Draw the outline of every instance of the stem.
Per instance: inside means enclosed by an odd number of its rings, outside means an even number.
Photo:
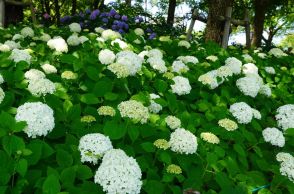
[[[128,86],[127,80],[125,80],[124,85],[124,86],[127,91],[130,96],[131,94],[131,93]]]

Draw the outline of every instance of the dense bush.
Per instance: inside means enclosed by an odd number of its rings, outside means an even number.
[[[294,193],[293,176],[294,163],[293,154],[294,116],[293,55],[287,55],[280,50],[273,50],[269,53],[263,53],[259,50],[243,50],[234,47],[224,50],[212,43],[202,44],[175,39],[172,40],[167,36],[145,41],[141,30],[131,30],[122,38],[119,34],[109,30],[99,33],[90,33],[75,24],[61,29],[52,27],[31,29],[17,27],[0,30],[0,71],[1,75],[0,106],[1,110],[0,119],[0,193],[103,193],[103,189],[113,193],[179,193],[197,191],[204,193],[250,193],[254,192],[279,194]],[[107,184],[113,181],[118,181],[113,184]]]

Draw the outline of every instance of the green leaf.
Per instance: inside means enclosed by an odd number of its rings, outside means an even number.
[[[168,152],[164,151],[162,152],[161,152],[159,156],[159,160],[167,164],[171,164],[172,162],[172,158]]]
[[[128,134],[129,136],[133,143],[139,136],[139,129],[138,128],[134,126],[130,126],[129,128],[128,126]]]
[[[98,97],[102,97],[107,93],[111,92],[112,90],[113,85],[111,80],[107,78],[103,78],[105,79],[98,81],[95,85],[93,89],[93,94],[94,94]]]
[[[114,140],[122,138],[126,133],[127,131],[127,127],[123,126],[115,121],[107,121],[104,126],[103,130],[105,135],[106,135],[110,137],[110,139]]]
[[[163,185],[160,181],[152,180],[148,180],[146,184],[144,186],[144,191],[145,189],[146,193],[155,194],[160,194],[164,193],[165,188],[164,183]]]
[[[75,180],[76,176],[76,172],[74,167],[68,167],[70,168],[66,168],[63,170],[62,171],[60,175],[60,179],[63,184],[65,183],[68,184],[73,184]]]
[[[245,157],[246,157],[246,154],[244,148],[239,144],[234,144],[233,149],[234,147],[234,149],[240,156]]]
[[[42,187],[42,190],[44,194],[58,194],[56,193],[60,192],[61,187],[59,181],[57,177],[52,174],[48,176],[45,180]]]
[[[19,122],[15,123],[15,125],[13,127],[13,132],[19,132],[23,131],[23,130],[27,125],[28,124],[24,121]]]
[[[89,78],[95,81],[98,81],[99,79],[99,77],[100,71],[96,68],[92,66],[88,66],[86,70],[86,72]]]
[[[63,167],[67,167],[72,165],[73,161],[73,159],[71,155],[66,151],[61,149],[58,149],[56,155],[56,160],[59,166]]]
[[[215,176],[215,179],[216,181],[223,190],[224,190],[233,186],[231,181],[230,181],[228,177],[225,173],[221,172],[217,172]]]
[[[22,138],[17,137],[17,136],[12,135],[10,136],[4,136],[2,142],[3,148],[8,154],[9,155],[10,155],[14,153],[19,150],[21,151],[22,150],[25,148],[25,144]]]
[[[141,146],[146,152],[155,152],[156,149],[155,148],[153,144],[154,143],[148,142],[144,142],[146,143],[142,143]]]
[[[16,172],[17,172],[23,177],[25,176],[27,171],[28,165],[28,164],[27,160],[23,159],[20,159],[16,165],[17,165],[16,168]]]
[[[118,94],[112,93],[111,92],[107,92],[107,94],[106,92],[104,96],[105,100],[113,101],[117,99],[118,98]]]
[[[159,93],[163,93],[167,90],[168,86],[168,85],[165,81],[157,79],[154,84],[155,87]]]
[[[60,56],[59,59],[61,63],[69,64],[73,65],[71,64],[75,64],[73,63],[78,59],[76,57],[71,54],[64,54]]]
[[[92,177],[93,175],[92,171],[88,166],[84,165],[79,165],[76,170],[77,178],[81,180],[86,180]]]
[[[92,104],[98,104],[100,102],[98,98],[93,94],[92,93],[89,93],[81,95],[80,99],[83,103],[91,105]]]

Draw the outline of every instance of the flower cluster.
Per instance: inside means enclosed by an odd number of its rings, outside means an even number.
[[[156,139],[158,140],[154,141],[153,145],[158,148],[160,149],[167,150],[170,146],[168,141],[164,139]]]
[[[246,124],[250,123],[253,117],[252,109],[249,105],[244,102],[238,102],[240,103],[236,103],[230,106],[230,111],[232,114],[237,120],[240,124]]]
[[[187,66],[181,61],[177,60],[173,62],[172,67],[172,72],[175,72],[179,74],[187,72],[189,70],[188,66]]]
[[[27,127],[25,127],[24,132],[30,137],[34,138],[37,136],[45,136],[50,132],[52,131],[55,126],[54,120],[53,111],[49,106],[40,102],[29,102],[24,104],[17,108],[17,113],[15,117],[16,121],[26,121],[27,125]]]
[[[146,123],[149,117],[149,115],[148,108],[144,107],[144,105],[140,102],[133,100],[128,100],[130,101],[125,101],[121,102],[118,106],[118,110],[119,110],[122,117],[126,117],[131,119],[135,122]]]
[[[24,37],[34,37],[34,32],[32,28],[28,27],[24,27],[21,31],[21,35]]]
[[[209,143],[215,144],[219,144],[220,140],[219,139],[215,134],[208,132],[202,132],[200,135],[201,138],[205,141]]]
[[[273,48],[267,53],[274,56],[276,56],[274,57],[280,58],[283,57],[288,55],[281,50],[282,49],[277,48]]]
[[[81,120],[82,123],[91,123],[96,121],[96,118],[94,116],[90,115],[86,115],[82,117]]]
[[[289,178],[290,181],[294,182],[294,157],[288,153],[285,153],[281,152],[283,153],[278,153],[276,157],[277,159],[277,161],[281,162],[280,165],[280,173],[285,176]]]
[[[282,106],[277,109],[277,113],[275,117],[278,123],[278,126],[282,128],[283,130],[287,130],[289,128],[294,128],[294,105],[292,104],[287,104]]]
[[[141,189],[142,183],[141,179],[142,175],[141,170],[138,164],[134,158],[126,155],[123,150],[117,149],[112,149],[105,153],[104,158],[103,156],[102,162],[95,174],[94,181],[102,186],[104,192],[112,194],[124,194],[126,193],[139,194]]]
[[[61,78],[69,80],[72,80],[77,79],[78,75],[75,73],[71,71],[64,71],[63,73],[62,71]]]
[[[148,108],[151,113],[155,113],[155,114],[159,113],[162,109],[162,106],[154,101],[156,99],[160,98],[158,95],[154,94],[150,94],[150,100],[151,98],[150,102],[150,106],[149,104]]]
[[[47,63],[45,65],[44,63],[41,67],[46,74],[52,74],[57,73],[57,70],[55,66],[54,68],[54,66]]]
[[[189,131],[186,130],[182,128],[177,128],[171,135],[170,140],[169,142],[171,150],[178,153],[183,154],[194,154],[197,150],[197,145],[198,147],[197,140],[197,139],[195,135]]]
[[[112,144],[109,138],[109,137],[99,133],[91,133],[93,134],[88,134],[84,136],[80,139],[78,148],[81,154],[81,161],[84,162],[89,162],[95,164],[97,164],[99,159],[103,157],[103,156],[107,151],[113,149]]]
[[[165,61],[163,59],[163,55],[161,51],[157,49],[152,49],[150,50],[145,53],[148,57],[147,62],[149,63],[152,68],[160,72],[161,73],[165,73],[167,71],[167,67],[165,65]],[[143,54],[142,52],[141,54]]]
[[[66,42],[63,38],[59,37],[55,37],[52,39],[48,40],[47,44],[49,48],[53,50],[53,48],[56,52],[61,53],[65,52],[66,54],[68,51],[68,46]]]
[[[174,83],[172,86],[171,84],[172,92],[176,94],[181,95],[189,94],[191,90],[192,89],[188,79],[184,77],[180,76],[177,76],[173,78]]]
[[[115,59],[116,56],[115,55],[111,50],[107,49],[104,49],[100,51],[98,55],[99,61],[103,64],[107,65],[113,63]]]
[[[237,129],[238,127],[237,123],[229,119],[225,118],[226,119],[222,119],[218,121],[219,126],[223,127],[224,128],[228,131],[233,131]]]
[[[166,124],[172,129],[176,129],[180,127],[181,127],[181,120],[174,116],[169,115],[169,117],[168,115],[165,119]]]
[[[166,171],[171,174],[181,174],[182,172],[182,170],[180,166],[173,164],[171,164],[167,166]]]
[[[269,74],[275,74],[276,73],[274,68],[269,66],[267,66],[266,68],[265,66],[265,71]]]
[[[195,64],[199,63],[199,61],[196,57],[192,56],[180,56],[176,58],[178,59],[176,60],[179,60],[186,64],[189,63]]]
[[[76,33],[80,33],[81,32],[81,28],[80,24],[76,23],[71,23],[69,26],[71,32]]]
[[[266,143],[267,142],[268,142],[275,146],[282,147],[285,145],[285,139],[282,132],[276,128],[267,128],[262,131],[262,133],[263,137]]]
[[[31,58],[31,56],[27,50],[25,50],[13,49],[11,55],[10,54],[10,59],[14,61],[16,63],[21,61],[25,61],[30,64],[32,56]]]
[[[97,111],[99,115],[104,116],[111,116],[111,117],[115,116],[116,112],[115,109],[110,106],[102,106],[98,108]]]

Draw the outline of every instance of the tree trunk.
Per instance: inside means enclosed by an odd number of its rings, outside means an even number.
[[[46,13],[48,13],[50,16],[50,10],[51,12],[50,8],[50,4],[49,6],[50,1],[48,0],[44,0],[44,2]]]
[[[268,0],[254,0],[254,8],[255,14],[254,18],[253,31],[252,45],[255,47],[259,47],[261,46],[262,36],[264,28],[265,15],[268,2]]]
[[[208,41],[213,41],[219,44],[220,45],[222,41],[222,37],[224,28],[224,21],[220,21],[219,18],[219,16],[223,16],[225,15],[226,7],[232,6],[233,2],[233,0],[209,0],[208,3],[209,12],[208,15],[207,24],[205,32],[205,40]]]
[[[95,9],[93,10],[98,9],[99,4],[100,0],[94,0],[93,5],[93,9]]]
[[[58,0],[54,0],[55,14],[56,12],[55,16],[57,24],[61,23],[60,22],[60,9]]]
[[[126,5],[131,6],[131,0],[127,0],[125,1]]]
[[[168,15],[167,20],[167,24],[171,26],[173,26],[174,22],[175,11],[176,5],[176,0],[169,0]]]
[[[72,5],[71,14],[73,17],[76,13],[77,5],[77,0],[72,0]]]

